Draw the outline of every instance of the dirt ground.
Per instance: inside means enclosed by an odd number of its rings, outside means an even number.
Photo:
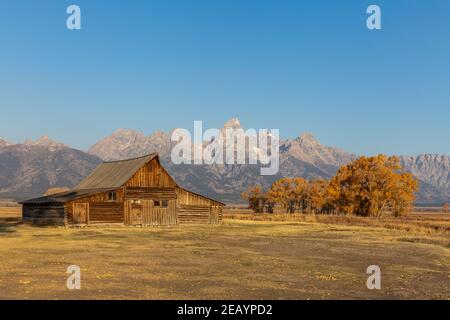
[[[93,227],[79,229],[67,228],[37,228],[19,224],[12,213],[0,215],[0,299],[450,299],[450,238],[447,232],[415,232],[375,227],[328,224],[313,222],[225,220],[221,226],[188,226],[167,228]],[[66,289],[67,269],[71,264],[81,267],[81,290]],[[381,269],[381,290],[368,290],[366,268],[371,265],[378,265]]]

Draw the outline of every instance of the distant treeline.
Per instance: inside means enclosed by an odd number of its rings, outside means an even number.
[[[397,216],[407,214],[413,206],[415,193],[418,189],[418,181],[412,174],[404,171],[397,157],[393,156],[378,155],[374,157],[362,157],[340,168],[331,180],[318,179],[309,181],[299,177],[283,178],[275,182],[269,190],[264,190],[258,185],[252,186],[241,196],[249,202],[249,207],[257,213],[264,212],[273,213],[276,207],[282,207],[288,214],[297,212],[321,214],[351,214],[361,216],[369,216],[380,217],[388,211]]]

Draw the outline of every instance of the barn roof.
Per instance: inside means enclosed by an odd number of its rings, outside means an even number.
[[[75,200],[79,198],[96,194],[100,192],[106,192],[111,191],[116,189],[114,188],[110,188],[106,189],[95,189],[75,190],[58,193],[51,195],[32,199],[19,202],[22,204],[38,204],[59,203],[63,203],[69,201]]]
[[[153,153],[142,157],[126,160],[105,162],[101,164],[87,177],[83,180],[74,188],[75,190],[88,189],[118,188],[122,186],[144,165],[157,157],[157,153]]]

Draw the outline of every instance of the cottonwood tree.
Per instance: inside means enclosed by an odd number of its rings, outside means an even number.
[[[349,164],[340,168],[333,179],[331,180],[328,192],[336,209],[340,212],[365,216],[371,216],[378,217],[382,216],[385,212],[390,211],[395,215],[406,214],[411,207],[414,200],[418,185],[416,180],[412,174],[403,171],[398,158],[394,156],[390,157],[383,155],[379,155],[374,157],[361,157]]]
[[[294,178],[282,178],[273,183],[270,189],[267,194],[267,201],[272,204],[277,204],[284,208],[287,213],[294,213],[297,209],[300,210],[303,205],[305,193],[307,186],[307,182],[305,179],[298,177]]]
[[[249,204],[249,208],[253,210],[255,213],[259,213],[263,212],[264,206],[265,206],[266,198],[265,194],[262,189],[263,188],[259,185],[254,185],[256,186],[250,186],[248,190],[242,193],[241,197],[246,200],[247,200]]]
[[[304,208],[304,212],[311,213],[322,213],[326,211],[326,206],[328,203],[328,194],[329,182],[323,179],[316,179],[309,181],[304,191],[303,200]]]
[[[288,214],[290,211],[290,204],[292,196],[292,192],[291,179],[289,178],[282,178],[273,183],[267,194],[267,197],[270,202],[277,204],[284,208]]]
[[[292,195],[293,201],[298,209],[299,212],[304,211],[306,195],[307,195],[308,185],[308,181],[300,177],[296,177],[298,178],[292,178]]]

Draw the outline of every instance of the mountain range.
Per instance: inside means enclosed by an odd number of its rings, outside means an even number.
[[[174,165],[170,159],[171,150],[174,144],[170,139],[171,133],[158,131],[148,136],[135,130],[119,129],[109,136],[97,142],[86,152],[74,149],[61,143],[56,142],[45,136],[35,141],[28,140],[23,143],[15,144],[0,139],[0,197],[19,199],[43,194],[50,187],[73,187],[97,165],[103,160],[117,160],[131,158],[154,152],[158,152],[164,165],[177,182],[189,189],[229,203],[241,202],[240,195],[249,185],[260,184],[267,189],[275,180],[285,176],[301,176],[305,178],[331,178],[339,167],[357,158],[359,156],[334,147],[324,146],[310,133],[305,133],[294,139],[280,140],[280,170],[276,176],[260,176],[260,165]],[[424,154],[416,156],[400,156],[401,164],[419,179],[420,189],[417,195],[416,204],[439,205],[450,200],[450,157],[446,155]],[[225,123],[223,128],[241,128],[239,119],[231,119]]]

